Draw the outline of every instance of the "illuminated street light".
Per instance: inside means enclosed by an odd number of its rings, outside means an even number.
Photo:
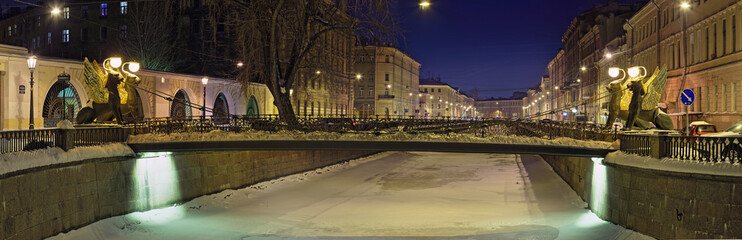
[[[33,86],[34,84],[33,73],[36,67],[37,60],[36,56],[30,56],[27,60],[28,67],[30,71],[30,114],[29,125],[29,129],[34,129],[34,113],[33,94]]]
[[[110,63],[111,67],[115,68],[119,68],[122,64],[122,59],[119,57],[113,57],[111,58],[110,59]]]
[[[611,67],[608,72],[609,76],[611,76],[613,78],[617,77],[620,73],[621,69],[616,67]]]
[[[362,77],[362,73],[361,75],[360,73],[356,75],[356,79],[360,80]]]
[[[321,74],[321,72],[322,71],[318,70],[315,72],[317,75]]]
[[[636,77],[640,75],[641,73],[641,69],[644,68],[640,66],[636,66],[628,69],[628,75],[631,77]]]
[[[62,11],[58,8],[54,8],[53,10],[52,8],[51,14],[55,15],[59,15],[61,12]]]
[[[581,79],[577,79],[576,82],[580,83],[581,81]]]
[[[209,80],[207,77],[203,77],[201,80],[201,81],[203,85],[203,98],[202,113],[202,123],[205,119],[205,115],[206,97],[206,87]]]
[[[606,52],[605,57],[608,59],[612,58],[613,55],[611,53],[607,53]]]
[[[238,62],[237,65],[237,67],[243,67],[244,66],[243,62]]]
[[[681,8],[686,9],[690,8],[692,6],[689,4],[690,3],[684,2],[680,4]]]
[[[426,9],[432,4],[428,1],[426,0],[424,0],[420,2],[419,5],[422,9]]]
[[[588,69],[584,66],[583,65],[580,69],[582,70],[580,71],[584,71],[583,72],[587,70]]]

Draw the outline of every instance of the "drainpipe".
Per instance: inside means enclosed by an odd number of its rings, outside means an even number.
[[[684,56],[683,65],[684,65],[681,79],[681,83],[679,86],[678,93],[676,99],[676,112],[680,112],[679,108],[680,104],[678,104],[680,101],[680,97],[686,80],[686,76],[688,71],[688,60],[687,37],[687,28],[686,24],[687,14],[687,10],[684,10],[683,15],[682,23],[683,27],[682,31],[683,45],[683,58]]]
[[[652,4],[654,5],[657,10],[657,14],[656,38],[656,44],[657,60],[656,58],[657,64],[657,68],[661,67],[660,66],[661,60],[660,62],[661,57],[660,44],[661,36],[660,38],[661,20],[660,9],[657,3],[656,4],[656,0],[652,0]]]

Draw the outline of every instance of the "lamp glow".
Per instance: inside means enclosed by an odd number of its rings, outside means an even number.
[[[130,62],[128,65],[129,70],[132,72],[138,72],[140,69],[140,64],[136,62]]]
[[[362,75],[361,74],[357,74],[356,76],[357,77],[355,78],[360,80],[362,77]]]
[[[609,76],[611,76],[613,78],[617,77],[619,75],[620,71],[620,69],[616,67],[611,67],[608,72]]]
[[[421,1],[419,4],[420,7],[424,9],[430,6],[432,4],[428,1]]]
[[[111,67],[115,68],[119,68],[122,64],[122,59],[119,57],[112,57],[114,58],[110,58],[110,61]]]
[[[55,15],[59,15],[61,12],[62,11],[58,8],[55,8],[51,10],[51,14]]]
[[[639,76],[640,72],[640,68],[638,67],[632,67],[628,69],[628,75],[631,77],[635,77]]]
[[[585,71],[588,69],[584,66],[582,66],[581,69],[581,71]]]
[[[30,56],[27,60],[28,68],[32,71],[36,68],[37,58],[36,56]]]
[[[605,57],[608,59],[612,58],[613,54],[609,53],[607,53],[606,52]]]
[[[690,8],[691,5],[689,3],[685,2],[684,2],[682,3],[681,3],[680,7],[684,9],[686,9]]]
[[[237,67],[243,67],[244,65],[244,63],[242,62],[238,62],[237,65]]]
[[[201,81],[203,85],[207,85],[207,84],[209,80],[207,77],[205,77],[201,79]]]

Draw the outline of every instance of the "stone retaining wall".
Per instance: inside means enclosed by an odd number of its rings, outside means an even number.
[[[682,173],[645,169],[614,164],[598,165],[589,158],[556,156],[543,156],[557,174],[563,178],[600,218],[659,239],[720,238],[742,238],[742,178],[735,177]]]
[[[205,151],[159,154],[151,154],[138,158],[128,158],[124,157],[89,160],[78,163],[43,167],[16,172],[0,176],[0,239],[39,239],[84,226],[101,219],[133,212],[168,206],[200,196],[225,190],[239,188],[263,181],[321,167],[369,155],[375,152],[361,151],[227,151],[209,152]]]

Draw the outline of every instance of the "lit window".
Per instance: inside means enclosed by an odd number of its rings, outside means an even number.
[[[68,43],[69,41],[69,29],[64,29],[62,32],[62,42],[64,43]]]
[[[121,9],[121,13],[122,15],[126,15],[128,12],[128,2],[124,1],[123,1],[121,2],[120,3]]]
[[[103,16],[107,16],[107,3],[101,3],[100,6],[100,15]]]
[[[51,45],[52,41],[52,33],[50,32],[48,32],[47,37],[47,45]]]
[[[63,17],[64,19],[68,19],[70,18],[69,11],[69,7],[64,7],[63,10]]]
[[[88,6],[82,6],[81,9],[81,15],[83,18],[87,18],[88,16]]]

